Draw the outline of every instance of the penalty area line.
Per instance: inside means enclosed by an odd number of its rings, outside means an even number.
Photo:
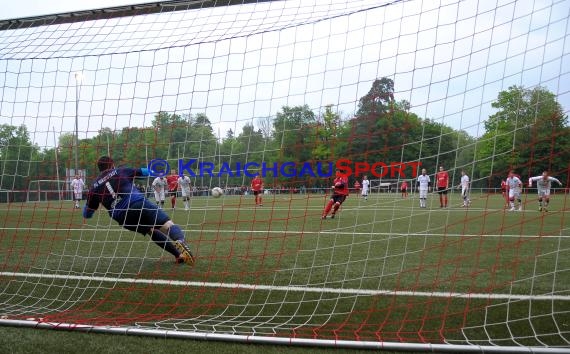
[[[518,300],[570,301],[570,295],[532,295],[497,293],[471,293],[447,292],[403,291],[399,290],[335,288],[325,287],[289,286],[259,285],[254,284],[184,281],[157,279],[125,278],[90,276],[81,276],[50,274],[15,272],[0,272],[0,276],[10,277],[44,279],[52,279],[86,281],[94,281],[114,283],[157,285],[179,286],[205,288],[214,288],[237,289],[257,291],[278,291],[308,293],[322,293],[351,295],[374,296],[382,295],[389,296],[426,297],[455,298],[467,299]]]
[[[311,235],[327,235],[350,236],[386,236],[403,237],[407,236],[416,237],[452,237],[475,238],[473,237],[512,238],[570,238],[570,234],[561,234],[557,235],[551,234],[536,235],[518,234],[470,234],[448,233],[416,232],[405,233],[393,232],[354,232],[330,230],[326,230],[312,231],[308,230],[304,231],[292,230],[243,230],[221,229],[183,229],[183,231],[189,234],[204,233],[217,233],[222,234],[226,233],[235,234],[275,234],[292,235],[296,234]],[[93,224],[85,224],[90,228],[51,228],[29,227],[0,227],[0,230],[11,231],[44,231],[95,232],[111,232],[128,233],[130,232],[121,228],[104,229],[110,225],[101,225],[102,229]]]

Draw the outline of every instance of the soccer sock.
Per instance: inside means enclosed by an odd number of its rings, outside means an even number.
[[[512,209],[513,207],[514,209],[514,201],[510,201],[509,203]]]
[[[539,207],[542,207],[543,205],[542,199],[539,198],[538,201]]]
[[[186,209],[187,208],[190,207],[188,205],[188,201],[184,201],[184,205]]]
[[[159,247],[165,250],[170,253],[176,257],[177,257],[181,254],[179,252],[176,248],[169,240],[167,236],[159,230],[158,229],[154,229],[152,233],[151,238]]]
[[[330,200],[329,200],[324,210],[323,215],[328,215],[328,214],[330,211],[334,202],[332,199]]]
[[[444,195],[444,206],[447,206],[448,204],[448,199],[447,195]]]
[[[261,205],[262,203],[262,198],[260,195],[259,198],[258,200],[260,201],[257,203]]]
[[[169,228],[168,232],[169,238],[175,241],[185,242],[185,237],[184,233],[180,227],[178,225],[174,224]]]
[[[171,197],[172,208],[175,208],[176,202],[176,197],[174,196]]]

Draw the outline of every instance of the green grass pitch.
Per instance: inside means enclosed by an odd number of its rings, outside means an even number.
[[[322,195],[265,195],[263,207],[255,207],[251,196],[193,197],[190,211],[178,209],[166,211],[186,231],[187,239],[197,256],[196,266],[175,265],[173,257],[161,251],[146,237],[119,228],[104,212],[98,212],[84,225],[80,211],[71,209],[72,203],[29,203],[0,205],[0,301],[5,318],[42,318],[51,322],[73,323],[225,333],[311,337],[316,332],[320,339],[352,339],[441,343],[465,338],[484,344],[488,335],[502,345],[538,345],[537,338],[550,345],[563,345],[569,338],[570,315],[567,308],[570,297],[570,237],[567,195],[554,195],[547,213],[539,212],[535,193],[524,195],[524,211],[506,212],[500,194],[473,194],[470,208],[462,208],[458,193],[452,193],[448,209],[440,209],[436,195],[430,194],[427,209],[420,209],[415,194],[404,200],[397,194],[373,194],[367,201],[351,194],[335,219],[319,219],[326,198]],[[514,331],[517,343],[509,338]]]

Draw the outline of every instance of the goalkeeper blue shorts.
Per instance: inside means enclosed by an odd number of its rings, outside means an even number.
[[[126,229],[132,231],[140,233],[144,235],[149,234],[151,229],[156,227],[160,227],[170,220],[169,216],[161,209],[159,209],[157,205],[146,199],[134,202],[129,205],[128,209],[114,209],[111,217]]]

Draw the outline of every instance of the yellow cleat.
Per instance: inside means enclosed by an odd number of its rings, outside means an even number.
[[[195,258],[187,245],[183,242],[181,242],[177,240],[178,241],[174,241],[174,244],[180,253],[176,260],[177,263],[184,263],[188,264],[192,267],[195,263]]]

